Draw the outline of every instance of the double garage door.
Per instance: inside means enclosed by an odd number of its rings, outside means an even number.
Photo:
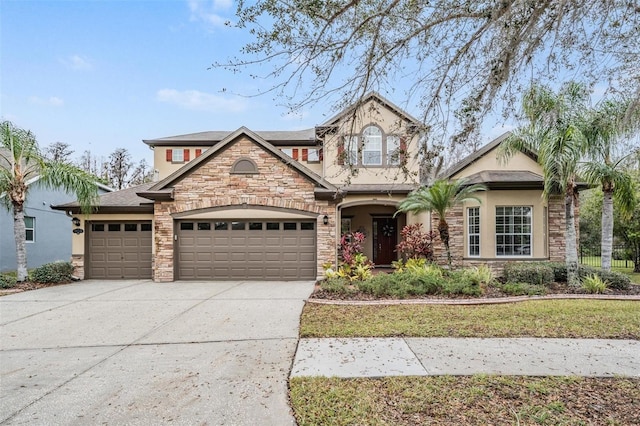
[[[225,280],[245,279],[280,280],[315,279],[316,275],[316,220],[222,220],[211,220],[182,220],[175,223],[176,235],[175,256],[176,264],[176,278],[186,280],[212,279]]]
[[[125,222],[89,222],[87,228],[87,249],[85,272],[86,278],[101,279],[146,279],[152,277],[152,221]]]

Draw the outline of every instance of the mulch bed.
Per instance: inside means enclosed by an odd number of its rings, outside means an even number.
[[[394,299],[391,297],[378,297],[358,291],[354,288],[352,293],[339,293],[329,292],[321,289],[320,285],[316,284],[314,291],[310,297],[312,299],[335,300],[358,301],[372,301]],[[478,297],[465,295],[429,295],[409,297],[405,299],[425,300],[436,299],[485,299],[514,297],[512,295],[505,293],[496,287],[490,286],[483,295]],[[566,283],[556,282],[546,287],[546,295],[560,295],[564,294],[579,295],[592,295],[581,289],[576,289],[569,287]],[[627,290],[607,289],[603,295],[608,296],[640,296],[640,285],[632,284]]]

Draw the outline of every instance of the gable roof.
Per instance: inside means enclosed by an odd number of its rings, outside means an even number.
[[[512,134],[511,132],[506,132],[484,146],[478,150],[470,154],[447,169],[441,174],[440,178],[450,178],[485,155],[492,150],[498,146]]]
[[[190,173],[211,159],[218,153],[241,137],[246,136],[254,143],[280,160],[281,162],[295,170],[312,182],[319,188],[326,190],[337,191],[336,187],[306,167],[282,152],[255,132],[252,131],[245,127],[242,127],[228,135],[217,144],[211,148],[207,150],[201,155],[173,173],[146,190],[138,192],[138,195],[151,199],[171,199],[173,194],[172,185],[177,181]]]
[[[415,126],[421,126],[422,122],[405,111],[378,93],[376,92],[371,92],[366,95],[360,100],[349,106],[323,123],[320,127],[328,127],[332,126],[345,117],[354,112],[354,110],[360,107],[370,101],[374,101],[388,108],[408,122]]]
[[[142,213],[153,213],[153,202],[145,198],[138,196],[137,192],[143,191],[154,185],[156,182],[151,182],[127,188],[118,191],[108,192],[99,196],[98,203],[95,207],[97,208],[96,213],[119,212],[124,212],[131,213],[135,212]],[[70,211],[74,213],[80,212],[80,206],[76,200],[62,205],[51,206],[52,209],[66,211]]]
[[[235,132],[230,131],[207,131],[161,138],[145,140],[142,141],[151,147],[158,146],[174,146],[179,145],[202,146],[212,146],[226,139]],[[315,136],[315,129],[303,129],[305,130],[285,131],[255,131],[254,133],[258,135],[263,139],[276,146],[303,145],[314,146],[318,143]]]

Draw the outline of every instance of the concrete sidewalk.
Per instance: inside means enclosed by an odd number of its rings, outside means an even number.
[[[463,375],[486,374],[533,376],[640,377],[640,341],[630,340],[586,339],[494,338],[317,338],[300,340],[290,376],[367,377],[430,375]]]

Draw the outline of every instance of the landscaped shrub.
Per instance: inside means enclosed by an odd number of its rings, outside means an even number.
[[[589,276],[595,274],[601,278],[604,281],[608,283],[607,287],[612,289],[623,290],[627,290],[631,284],[630,278],[626,275],[620,272],[614,271],[606,271],[599,268],[583,265],[579,265],[579,275],[581,279]],[[554,270],[555,281],[560,282],[566,282],[567,279],[566,264],[558,262],[546,262],[545,264],[549,265]]]
[[[394,274],[389,274],[379,273],[366,280],[358,282],[356,284],[359,290],[363,293],[373,295],[377,297],[386,296],[402,298],[408,296],[410,293],[408,288],[396,285]]]
[[[401,273],[393,273],[395,284],[399,287],[407,288],[410,294],[421,295],[427,295],[436,294],[441,290],[443,281],[442,273],[436,267],[420,270],[407,270]]]
[[[59,283],[71,281],[74,268],[70,262],[53,262],[41,266],[33,270],[30,275],[30,280],[35,282],[44,283]]]
[[[433,260],[433,243],[437,235],[437,233],[433,231],[423,231],[421,222],[416,224],[407,225],[402,229],[401,234],[402,240],[396,247],[397,252],[401,254],[403,258],[408,259],[425,259],[431,261]]]
[[[333,270],[332,265],[329,263],[324,265],[325,271],[325,275],[329,278],[337,277],[346,278],[352,281],[360,280],[365,280],[371,277],[371,271],[373,264],[362,252],[362,246],[365,239],[365,234],[358,232],[344,235],[341,239],[341,246],[340,253],[342,261],[338,266],[337,270]]]
[[[15,277],[8,275],[4,274],[0,274],[0,288],[5,289],[13,288],[16,284],[17,283]]]
[[[541,285],[534,285],[526,283],[518,283],[508,282],[501,285],[500,288],[504,293],[515,296],[520,295],[543,295],[547,292],[545,286]]]
[[[350,281],[348,279],[339,277],[331,277],[333,278],[328,278],[320,282],[321,289],[331,293],[340,294],[351,294],[357,291],[351,284],[350,286]]]
[[[607,271],[599,269],[596,269],[595,272],[601,279],[607,283],[607,287],[612,289],[623,290],[628,290],[631,284],[631,280],[630,277],[620,272],[614,271]]]
[[[465,269],[467,275],[472,281],[476,282],[481,285],[488,285],[492,283],[494,279],[493,271],[486,265],[481,265],[481,266]]]
[[[475,273],[471,271],[463,269],[464,270],[450,271],[447,279],[443,282],[442,293],[446,295],[460,295],[479,296],[483,294],[484,289]]]
[[[562,262],[543,262],[547,265],[552,268],[554,275],[554,281],[559,282],[567,282],[567,272],[566,263]]]
[[[597,293],[599,294],[604,293],[607,287],[607,282],[603,281],[597,274],[592,274],[582,279],[582,288],[589,293],[593,294]]]
[[[548,285],[554,282],[554,270],[547,264],[539,262],[510,262],[505,265],[503,275],[506,282],[522,282],[534,285]]]

